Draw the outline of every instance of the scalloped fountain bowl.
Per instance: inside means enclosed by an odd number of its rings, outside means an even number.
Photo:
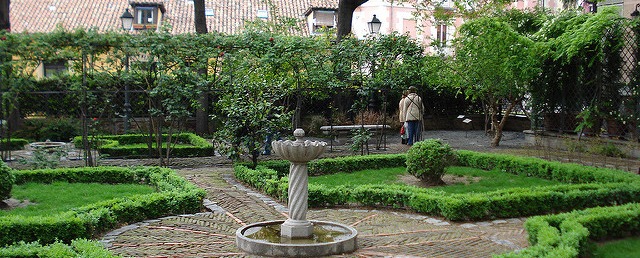
[[[357,247],[357,232],[354,228],[334,222],[318,221],[310,221],[313,225],[313,238],[292,238],[282,237],[280,230],[283,220],[265,221],[252,224],[239,228],[236,232],[236,245],[245,252],[257,255],[276,257],[312,257],[323,256],[354,252]]]

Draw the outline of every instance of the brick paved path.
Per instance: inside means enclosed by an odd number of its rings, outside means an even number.
[[[198,214],[175,216],[143,222],[121,228],[104,236],[103,241],[109,250],[117,254],[128,257],[253,257],[242,252],[235,245],[235,231],[243,225],[267,220],[286,219],[286,207],[239,184],[232,178],[233,169],[221,167],[180,169],[179,173],[208,192],[208,201],[204,204],[212,211]],[[454,223],[431,217],[401,211],[350,209],[309,210],[308,219],[332,221],[353,226],[358,230],[358,250],[354,253],[335,257],[485,257],[526,247],[526,233],[522,227],[523,219],[513,219],[468,223]]]

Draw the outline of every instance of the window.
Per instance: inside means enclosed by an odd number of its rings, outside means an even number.
[[[154,29],[158,27],[163,13],[165,13],[164,5],[159,3],[136,2],[132,2],[131,5],[133,9],[134,21],[133,28],[137,30]]]
[[[442,47],[446,46],[447,36],[447,25],[445,24],[438,24],[440,25],[436,25],[436,38],[438,45]]]
[[[336,11],[327,9],[314,9],[316,10],[311,10],[306,13],[309,24],[309,27],[311,34],[319,34],[322,29],[333,28],[336,26]]]
[[[258,10],[257,13],[257,17],[263,19],[268,19],[268,10]]]
[[[60,75],[67,72],[68,70],[67,66],[67,62],[63,60],[58,61],[48,62],[43,62],[44,76],[47,77],[52,77]]]
[[[156,24],[155,19],[156,8],[152,7],[136,7],[136,23],[139,24],[152,24],[150,25]]]

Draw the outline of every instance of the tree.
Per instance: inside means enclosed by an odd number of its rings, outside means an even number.
[[[209,111],[208,107],[209,99],[209,94],[205,87],[200,88],[201,93],[198,100],[199,106],[196,110],[196,132],[201,134],[208,132]],[[194,0],[194,13],[195,29],[197,34],[206,34],[208,33],[206,21],[205,10],[205,5],[204,0]],[[199,69],[198,72],[201,77],[206,77],[207,71],[206,69]],[[205,63],[206,59],[197,61]]]
[[[205,5],[204,0],[194,0],[194,17],[196,33],[199,34],[204,34],[208,33],[207,28],[205,12]]]
[[[357,7],[358,7],[369,0],[340,0],[338,8],[337,35],[337,40],[340,41],[344,37],[351,33],[352,21],[353,17],[353,13]]]
[[[244,32],[236,37],[234,41],[243,47],[228,47],[229,52],[224,54],[222,78],[219,87],[219,100],[214,104],[218,111],[218,118],[222,124],[215,133],[214,137],[218,143],[217,147],[220,152],[233,160],[239,160],[242,155],[249,155],[255,167],[257,160],[266,137],[290,129],[292,112],[288,112],[286,103],[298,85],[297,81],[305,81],[303,72],[304,56],[311,54],[305,41],[295,37],[289,37],[269,31],[271,24],[261,24],[250,24]]]
[[[483,101],[490,111],[491,123],[490,131],[494,137],[491,143],[492,147],[498,146],[502,136],[502,130],[512,111],[522,103],[531,80],[541,72],[541,63],[538,54],[541,46],[530,39],[518,33],[508,24],[502,21],[497,17],[484,17],[469,21],[460,28],[460,33],[456,43],[456,64],[458,73],[461,77],[460,82],[465,83],[461,87],[468,98]]]
[[[9,12],[10,0],[0,0],[0,30],[10,30],[10,21]]]

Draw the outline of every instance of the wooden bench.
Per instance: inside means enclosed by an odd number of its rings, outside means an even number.
[[[377,132],[383,129],[383,127],[386,132],[390,131],[391,127],[390,125],[341,125],[337,126],[321,126],[320,129],[325,135],[333,135],[346,134],[350,134],[352,130],[356,130],[361,128],[363,127],[367,130],[375,134]]]

